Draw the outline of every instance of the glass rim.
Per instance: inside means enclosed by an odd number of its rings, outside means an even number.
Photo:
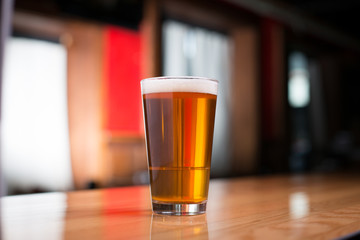
[[[218,80],[206,77],[194,76],[161,76],[157,77],[152,77],[143,79],[139,82],[151,81],[158,80],[177,80],[175,79],[184,80],[192,80],[190,79],[199,80],[203,80],[210,81],[214,82],[218,84],[219,82]]]

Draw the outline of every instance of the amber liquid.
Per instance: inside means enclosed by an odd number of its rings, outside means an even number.
[[[150,176],[151,192],[153,201],[157,202],[172,203],[199,203],[207,200],[210,170],[212,146],[216,101],[216,95],[200,93],[180,92],[168,92],[166,93],[152,93],[143,95],[146,135]]]

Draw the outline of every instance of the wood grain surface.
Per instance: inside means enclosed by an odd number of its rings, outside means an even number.
[[[360,230],[360,175],[331,175],[275,176],[211,180],[207,214],[194,216],[171,216],[153,215],[151,210],[150,195],[148,186],[143,186],[63,193],[51,193],[6,197],[2,197],[2,208],[1,225],[2,239],[162,239],[320,239],[336,239],[349,236]]]

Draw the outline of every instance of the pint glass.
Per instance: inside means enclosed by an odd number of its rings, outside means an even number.
[[[208,193],[214,125],[218,81],[210,79],[197,77],[158,77],[141,80],[146,138],[147,154],[153,211],[158,214],[181,215],[193,215],[205,213]]]

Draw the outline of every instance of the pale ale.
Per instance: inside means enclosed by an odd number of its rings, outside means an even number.
[[[151,190],[153,203],[168,203],[189,204],[204,203],[207,199],[209,182],[213,136],[214,123],[216,103],[217,83],[216,81],[201,78],[174,78],[172,79],[156,78],[142,81],[143,105],[145,121],[146,138]]]

